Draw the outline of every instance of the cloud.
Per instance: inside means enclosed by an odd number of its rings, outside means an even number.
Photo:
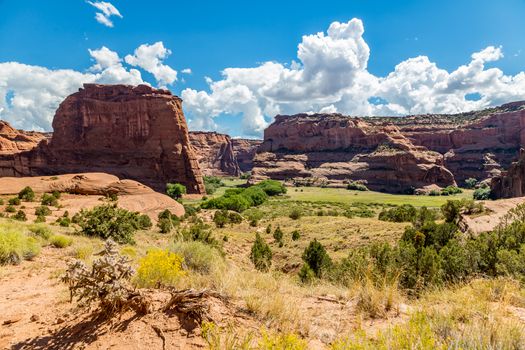
[[[242,118],[243,134],[250,136],[261,136],[265,127],[274,115],[304,112],[337,112],[352,115],[400,115],[420,113],[456,113],[496,105],[525,97],[525,73],[521,72],[513,76],[506,75],[498,68],[485,68],[486,62],[496,62],[503,57],[502,47],[490,46],[472,54],[470,62],[450,72],[441,68],[427,56],[413,57],[399,63],[392,72],[383,77],[375,76],[367,71],[370,49],[363,38],[364,28],[362,21],[355,18],[345,23],[333,22],[326,31],[304,36],[298,45],[297,60],[286,64],[275,62],[265,62],[253,68],[227,68],[222,71],[222,79],[215,81],[207,77],[208,91],[198,91],[187,87],[182,93],[191,128],[216,128],[214,120],[217,116],[229,115]],[[475,93],[481,97],[474,101],[464,97]]]
[[[124,62],[117,53],[104,46],[98,49],[89,49],[88,51],[94,64],[85,72],[81,72],[68,69],[61,69],[55,70],[33,65],[28,65],[16,62],[8,62],[0,63],[0,118],[9,122],[15,127],[24,129],[46,131],[51,129],[51,121],[58,106],[68,95],[77,91],[85,83],[126,84],[134,85],[145,83],[139,70],[124,66]],[[139,55],[144,62],[139,66],[152,67],[164,66],[165,67],[157,72],[163,78],[172,81],[176,71],[160,62],[168,50],[164,49],[165,54],[160,56],[153,56],[153,66],[148,65],[146,56]],[[169,74],[163,75],[166,70]]]
[[[147,44],[140,45],[134,52],[134,54],[125,56],[125,62],[133,66],[139,67],[152,74],[160,85],[164,87],[167,85],[173,84],[177,79],[177,71],[161,62],[171,54],[170,50],[164,47],[163,42],[159,41],[151,45]]]
[[[113,16],[123,18],[118,9],[112,4],[108,2],[100,1],[85,1],[89,4],[101,11],[96,13],[95,18],[98,22],[108,27],[113,27],[114,25],[110,18]]]
[[[181,72],[181,73],[186,74],[192,74],[192,70],[189,68],[184,68],[186,69],[182,69]]]

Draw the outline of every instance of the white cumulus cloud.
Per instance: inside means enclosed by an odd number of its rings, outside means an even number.
[[[177,71],[173,69],[169,66],[162,63],[162,61],[170,55],[171,51],[163,46],[163,42],[159,41],[151,45],[147,44],[140,45],[135,51],[133,55],[127,55],[125,58],[126,63],[130,64],[130,65],[139,67],[150,73],[154,76],[158,83],[165,87],[167,85],[173,84],[177,79]]]
[[[104,25],[108,27],[113,27],[114,25],[110,17],[115,16],[121,18],[123,18],[118,9],[114,5],[109,2],[99,1],[87,1],[87,3],[91,5],[100,11],[96,13],[95,18],[99,23]]]
[[[139,70],[124,65],[125,61],[121,59],[117,53],[104,46],[98,49],[88,49],[89,53],[93,61],[93,65],[85,72],[81,72],[69,69],[62,69],[54,70],[39,66],[28,65],[17,62],[6,62],[0,63],[0,119],[8,121],[17,128],[46,131],[51,129],[51,122],[55,112],[59,105],[68,95],[77,91],[85,83],[124,84],[135,85],[145,83]],[[173,82],[176,76],[176,71],[163,64],[162,60],[166,55],[153,55],[149,64],[147,55],[139,55],[141,64],[137,66],[149,72],[148,68],[161,66],[170,73],[164,76],[161,68],[159,81],[168,83]]]
[[[375,76],[367,71],[370,49],[363,38],[364,28],[362,21],[355,18],[345,23],[333,22],[326,31],[304,36],[298,45],[297,60],[290,63],[266,62],[251,68],[227,68],[222,71],[222,79],[215,81],[208,78],[209,91],[198,91],[187,87],[182,93],[187,113],[191,119],[190,127],[216,129],[214,119],[221,115],[241,116],[244,135],[261,136],[264,128],[275,114],[285,114],[305,112],[336,112],[353,115],[399,115],[421,113],[453,113],[477,109],[525,98],[525,72],[513,76],[505,75],[499,68],[485,68],[486,63],[497,61],[503,57],[502,47],[489,46],[471,55],[471,61],[450,72],[441,68],[427,56],[413,57],[399,63],[392,72],[383,77]],[[474,101],[465,97],[470,94],[478,94],[480,98]]]

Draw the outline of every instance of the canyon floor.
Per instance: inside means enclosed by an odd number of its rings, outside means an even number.
[[[525,345],[525,291],[518,281],[508,278],[486,279],[480,276],[467,282],[428,289],[416,298],[396,288],[377,289],[357,284],[345,288],[322,281],[310,284],[300,284],[297,275],[302,263],[301,257],[309,242],[315,239],[322,243],[333,260],[343,259],[352,248],[368,245],[372,242],[395,242],[403,233],[407,223],[378,221],[377,215],[381,210],[403,204],[436,208],[450,199],[470,198],[473,192],[467,191],[455,196],[406,196],[325,188],[301,187],[290,188],[285,196],[272,199],[255,209],[249,209],[242,215],[248,218],[257,210],[260,218],[255,226],[246,220],[220,228],[212,224],[213,210],[202,210],[196,215],[212,228],[213,234],[222,243],[223,257],[211,256],[210,271],[199,275],[188,275],[177,283],[176,288],[213,289],[225,297],[208,299],[211,326],[189,328],[181,316],[162,311],[160,307],[148,314],[140,317],[129,311],[110,319],[99,319],[95,308],[83,308],[70,300],[67,286],[60,281],[69,262],[79,259],[90,265],[105,244],[101,239],[79,235],[75,227],[61,227],[53,221],[62,215],[63,207],[45,224],[52,232],[72,238],[71,245],[61,248],[53,246],[48,239],[38,238],[42,248],[38,255],[17,265],[0,265],[0,348],[5,349],[347,349],[435,349],[442,339],[450,339],[448,348],[522,349]],[[155,227],[137,232],[134,245],[121,245],[120,253],[128,257],[135,268],[150,249],[174,247],[180,231],[164,234]],[[266,273],[255,270],[249,259],[250,251],[256,232],[261,235],[273,251],[272,271]],[[17,229],[31,235],[32,216],[28,222],[22,222],[0,217],[0,230]],[[169,298],[169,293],[160,289],[144,290],[154,304],[161,304]],[[211,197],[217,197],[245,181],[230,178]],[[281,246],[267,232],[268,226],[280,228],[284,234]],[[35,203],[23,203],[16,209],[34,211]],[[201,200],[189,197],[182,203],[196,205]],[[374,311],[374,305],[383,304],[386,299],[389,306]],[[71,198],[66,195],[58,202],[65,206]],[[291,218],[293,210],[301,212],[301,219]],[[292,231],[300,232],[299,240],[292,240]],[[369,307],[363,306],[363,295],[367,295]],[[183,221],[181,230],[190,225],[190,221]],[[1,196],[5,203],[13,196]]]

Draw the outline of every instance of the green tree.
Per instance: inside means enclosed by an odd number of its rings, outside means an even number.
[[[261,237],[257,232],[255,241],[252,246],[250,255],[250,259],[254,265],[257,270],[266,272],[270,269],[271,265],[272,254],[271,250],[269,246]]]
[[[182,195],[186,194],[186,187],[183,185],[178,183],[172,184],[174,183],[168,183],[166,186],[166,191],[167,195],[174,199],[178,199],[182,197]]]
[[[331,266],[332,262],[323,245],[315,239],[314,239],[305,250],[302,256],[303,261],[312,269],[316,277],[320,278],[327,269]]]
[[[35,196],[35,194],[31,187],[28,186],[24,188],[19,192],[18,196],[21,200],[30,202],[34,200]]]

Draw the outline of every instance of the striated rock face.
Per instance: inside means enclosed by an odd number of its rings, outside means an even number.
[[[377,125],[358,118],[350,118],[337,114],[317,114],[313,115],[300,114],[292,116],[277,116],[274,123],[265,130],[264,141],[259,147],[254,162],[251,181],[258,181],[266,178],[281,179],[308,179],[318,183],[342,183],[349,180],[364,181],[369,189],[390,192],[408,192],[414,189],[433,184],[444,186],[455,184],[454,177],[443,165],[443,155],[415,145],[394,125]]]
[[[213,132],[209,132],[191,131],[189,135],[191,143],[197,157],[198,162],[203,175],[210,176],[239,176],[241,172],[234,152],[234,147],[230,136]]]
[[[66,98],[58,108],[53,121],[54,132],[50,141],[42,141],[39,146],[29,151],[0,157],[0,176],[28,176],[83,172],[105,172],[119,177],[138,181],[158,190],[163,190],[167,182],[178,182],[185,185],[189,193],[204,193],[204,187],[196,155],[191,147],[186,123],[182,109],[182,100],[166,90],[157,90],[145,85],[138,86],[85,84],[84,88]]]
[[[30,150],[36,147],[40,142],[49,138],[51,134],[31,131],[26,131],[14,129],[10,124],[4,121],[0,121],[0,155],[13,154]]]
[[[499,176],[492,178],[491,183],[491,196],[496,199],[501,198],[506,198],[521,197],[525,196],[525,149],[520,149],[519,159],[511,164],[507,171],[502,172]]]
[[[241,172],[248,172],[252,170],[253,166],[253,160],[256,154],[258,147],[262,144],[263,140],[243,139],[232,139],[233,147],[236,158]]]
[[[513,160],[517,160],[519,149],[525,145],[525,102],[514,102],[499,107],[476,112],[472,112],[454,115],[430,115],[414,116],[403,118],[388,118],[388,122],[392,122],[399,127],[401,132],[416,145],[423,146],[430,150],[436,151],[444,155],[444,164],[454,175],[460,185],[468,178],[474,178],[481,180],[496,176],[504,169],[508,168]],[[377,121],[382,118],[373,118]]]

